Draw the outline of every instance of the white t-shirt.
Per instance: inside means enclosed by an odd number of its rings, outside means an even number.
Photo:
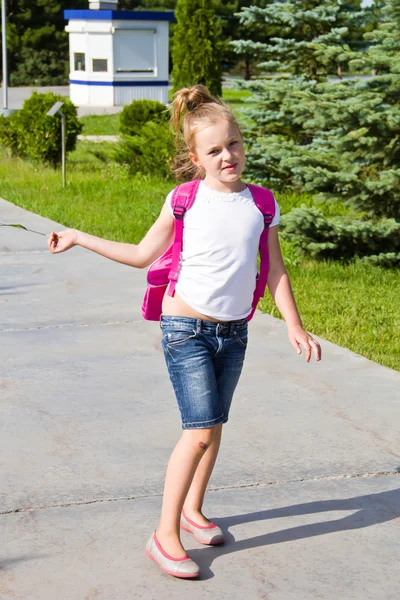
[[[260,237],[264,227],[263,217],[255,203],[248,187],[244,191],[231,193],[215,191],[202,182],[199,186],[195,201],[184,217],[183,249],[176,290],[181,298],[196,311],[221,321],[230,321],[247,317],[251,311],[257,271],[257,259]],[[280,216],[280,209],[275,199],[275,216],[270,226],[278,225]],[[166,202],[171,206],[172,192],[167,197]]]

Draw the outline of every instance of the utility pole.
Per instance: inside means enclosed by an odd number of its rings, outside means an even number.
[[[7,56],[6,33],[7,26],[6,7],[6,0],[2,0],[2,12],[1,10],[2,18],[2,69],[3,79],[2,83],[3,91],[3,108],[0,112],[6,116],[9,114],[8,105],[8,85],[7,62]]]

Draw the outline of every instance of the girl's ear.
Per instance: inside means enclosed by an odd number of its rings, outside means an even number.
[[[192,153],[194,152],[189,152],[189,158],[195,166],[201,168],[202,166],[197,155],[198,154]]]

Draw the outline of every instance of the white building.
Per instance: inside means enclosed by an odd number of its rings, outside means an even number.
[[[173,12],[121,11],[115,10],[118,0],[111,0],[107,2],[90,2],[90,10],[64,10],[64,16],[68,23],[66,30],[69,34],[70,56],[70,97],[76,106],[111,106],[128,104],[137,99],[148,99],[157,100],[164,103],[168,103],[169,49],[169,24],[174,18]]]

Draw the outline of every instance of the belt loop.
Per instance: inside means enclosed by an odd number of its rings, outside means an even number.
[[[202,321],[201,319],[197,319],[196,322],[196,333],[199,334],[202,332]]]

